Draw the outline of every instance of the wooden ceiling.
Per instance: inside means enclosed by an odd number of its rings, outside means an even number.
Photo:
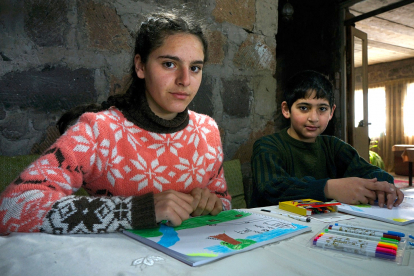
[[[410,58],[414,58],[414,1],[388,0],[366,0],[362,1],[344,1],[352,4],[349,8],[349,12],[354,16],[364,18],[364,15],[369,16],[368,18],[355,22],[355,27],[368,35],[368,63],[369,65],[406,59]],[[398,7],[385,12],[380,12],[387,9],[387,7]],[[370,16],[370,13],[375,15]]]

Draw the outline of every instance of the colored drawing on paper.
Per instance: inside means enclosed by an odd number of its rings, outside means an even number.
[[[360,212],[365,212],[364,209],[364,208],[371,209],[374,207],[372,205],[364,204],[360,204],[358,205],[349,205],[349,206],[353,211]],[[408,221],[407,219],[391,217],[388,217],[389,220],[392,220],[398,222],[404,222]]]
[[[239,210],[230,210],[222,212],[216,216],[204,216],[191,218],[183,222],[182,226],[176,227],[171,227],[165,224],[161,224],[158,228],[147,230],[126,230],[132,235],[141,241],[183,261],[193,263],[205,263],[218,258],[254,248],[311,230],[309,226],[294,223],[281,219],[258,213],[252,213]],[[148,235],[155,235],[149,238]]]
[[[407,219],[399,218],[389,218],[391,219],[398,222],[407,222],[408,220]]]
[[[218,256],[218,254],[206,253],[190,253],[188,254],[187,255],[187,256],[196,257],[206,257],[213,258]]]
[[[358,207],[364,207],[366,206],[356,205],[350,205],[350,208],[354,211],[360,212],[364,212],[365,211],[360,208]]]
[[[359,204],[357,205],[352,205],[354,206],[362,208],[370,208],[373,206],[366,204]]]
[[[251,213],[240,212],[235,210],[230,210],[228,211],[219,213],[218,215],[214,216],[210,215],[204,216],[194,217],[185,221],[179,226],[175,227],[176,231],[204,226],[209,225],[213,225],[225,222],[227,222],[240,219],[241,218],[246,217],[251,215]]]
[[[218,239],[224,241],[226,243],[233,245],[237,245],[241,243],[241,242],[234,239],[223,233],[224,234],[219,234],[214,236],[210,236],[210,237]]]
[[[163,234],[159,242],[158,243],[166,247],[169,247],[173,245],[180,240],[177,233],[174,228],[166,226],[165,224],[161,224],[160,227],[160,232]]]
[[[359,216],[371,218],[380,220],[385,221],[391,223],[405,225],[414,222],[414,206],[409,202],[403,201],[399,206],[391,209],[384,207],[380,207],[376,204],[377,205],[353,205],[343,204],[338,207],[339,211]]]
[[[208,225],[213,225],[239,219],[251,215],[250,213],[241,212],[234,210],[230,210],[225,212],[222,212],[215,216],[209,215],[197,217],[193,217],[183,222],[180,226],[174,227],[167,226],[162,223],[158,228],[149,229],[129,230],[133,233],[141,236],[146,238],[155,237],[163,236],[163,232],[159,231],[162,225],[166,227],[174,229],[176,231],[187,229],[195,228]]]
[[[237,239],[235,240],[239,243],[237,244],[233,244],[225,242],[221,242],[220,244],[229,248],[229,249],[236,250],[241,250],[256,243],[255,241],[247,239]]]

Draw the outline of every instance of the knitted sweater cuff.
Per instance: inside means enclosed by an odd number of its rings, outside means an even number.
[[[153,193],[149,193],[141,196],[134,196],[132,200],[132,206],[131,210],[132,214],[132,221],[131,225],[133,229],[154,228],[157,226],[155,212],[154,198]]]
[[[325,178],[327,179],[322,179],[316,180],[312,182],[312,188],[309,198],[318,200],[322,201],[326,201],[328,200],[325,195],[324,191],[326,184],[329,179],[330,178]]]

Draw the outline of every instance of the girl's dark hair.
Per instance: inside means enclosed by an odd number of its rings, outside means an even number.
[[[85,112],[98,112],[107,109],[111,106],[115,106],[119,108],[130,106],[137,94],[145,92],[145,80],[138,77],[135,71],[134,59],[137,54],[139,54],[143,63],[147,62],[149,56],[153,51],[162,46],[163,42],[168,36],[180,33],[191,34],[198,37],[203,46],[204,62],[207,62],[208,51],[208,44],[201,27],[197,22],[188,16],[181,16],[170,13],[156,13],[149,16],[147,20],[142,23],[137,33],[135,41],[135,47],[134,54],[132,58],[132,66],[131,71],[132,81],[131,85],[126,93],[117,95],[111,96],[104,102],[100,105],[96,104],[78,106],[64,113],[58,121],[57,126],[62,135],[67,128],[77,120],[77,118]]]
[[[323,98],[321,99],[327,99],[332,109],[335,101],[333,88],[332,84],[327,77],[320,73],[315,71],[310,70],[306,70],[298,73],[289,79],[286,86],[284,90],[284,99],[287,103],[289,110],[291,110],[292,105],[296,100],[309,97],[311,93],[316,92],[315,99]]]

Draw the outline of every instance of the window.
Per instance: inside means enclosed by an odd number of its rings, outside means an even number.
[[[414,124],[413,120],[414,116],[414,83],[411,83],[407,85],[407,94],[405,98],[403,107],[404,125],[404,135],[407,136],[414,136]]]

